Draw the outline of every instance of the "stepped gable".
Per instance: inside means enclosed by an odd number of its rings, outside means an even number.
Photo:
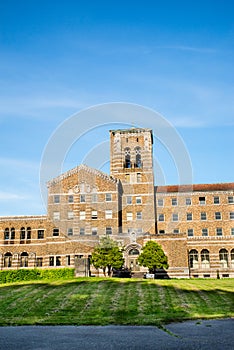
[[[105,180],[110,182],[113,183],[117,183],[118,181],[118,179],[114,178],[114,177],[104,173],[104,172],[101,171],[90,167],[84,164],[82,164],[70,170],[47,182],[47,187],[49,187],[60,182],[61,181],[75,174],[77,174],[81,171],[87,171],[85,172],[95,175],[93,176],[98,176]]]
[[[161,186],[157,186],[155,187],[156,191],[156,193],[164,193],[183,192],[200,192],[219,191],[227,191],[234,190],[234,183],[218,183],[214,184],[203,184],[183,185],[175,185]]]

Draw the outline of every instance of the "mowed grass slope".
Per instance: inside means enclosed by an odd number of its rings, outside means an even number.
[[[48,325],[62,324],[87,325],[105,325],[109,324],[136,325],[159,325],[169,322],[189,319],[234,317],[234,279],[218,280],[150,280],[95,278],[86,278],[67,281],[43,282],[27,282],[0,285],[0,325],[31,325],[35,324]]]

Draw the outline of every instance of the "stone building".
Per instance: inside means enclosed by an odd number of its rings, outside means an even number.
[[[43,216],[22,216],[0,217],[0,269],[64,267],[72,267],[82,265],[82,258],[88,258],[102,236],[109,235],[124,248],[125,265],[137,275],[147,270],[137,265],[137,258],[147,240],[154,240],[161,244],[168,257],[169,265],[167,272],[168,277],[218,277],[234,277],[234,183],[174,186],[154,186],[154,180],[152,151],[153,137],[151,129],[131,128],[132,129],[110,131],[110,175],[82,164],[48,182],[48,214]],[[98,275],[98,271],[91,266],[91,273]],[[90,271],[81,270],[84,275]]]

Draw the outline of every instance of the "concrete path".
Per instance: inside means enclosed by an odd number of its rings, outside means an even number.
[[[155,327],[148,326],[144,327],[138,326],[87,326],[32,326],[10,327],[0,327],[0,350],[70,350],[77,349],[88,350],[116,349],[149,350],[147,349],[168,350],[173,349],[180,350],[191,349],[196,350],[200,349],[205,350],[229,350],[234,349],[234,319],[226,319],[222,320],[198,321],[192,321],[181,323],[166,325],[167,332]]]

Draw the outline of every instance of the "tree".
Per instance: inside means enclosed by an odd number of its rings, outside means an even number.
[[[153,241],[148,241],[142,249],[142,253],[139,255],[138,260],[139,265],[143,266],[148,268],[150,272],[155,274],[157,269],[166,269],[169,267],[168,262],[167,256],[165,254],[161,246],[157,243]]]
[[[108,272],[108,277],[109,275],[110,277],[112,268],[116,268],[117,269],[122,267],[124,263],[124,260],[122,252],[119,248],[117,242],[114,241],[108,236],[101,238],[100,243],[94,250],[92,254],[91,261],[95,268],[100,268],[102,269],[105,276],[106,276],[106,268]]]

